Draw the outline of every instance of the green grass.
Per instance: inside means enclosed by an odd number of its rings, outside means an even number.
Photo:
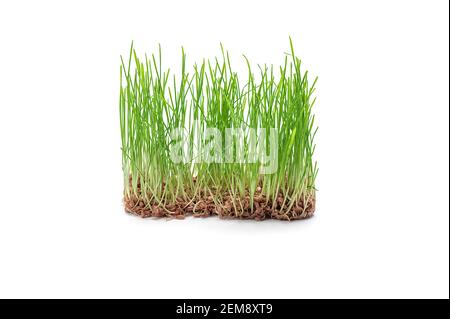
[[[122,145],[122,163],[124,182],[124,194],[127,210],[142,216],[182,216],[187,212],[201,215],[216,214],[223,216],[260,218],[271,217],[285,219],[303,218],[312,215],[315,205],[315,181],[318,170],[313,157],[315,147],[314,138],[316,131],[312,110],[315,100],[313,96],[317,78],[311,83],[308,79],[308,72],[302,72],[300,59],[295,56],[291,40],[290,49],[280,67],[261,65],[253,68],[247,58],[248,74],[241,78],[233,71],[229,55],[221,45],[221,58],[210,61],[205,60],[189,69],[186,62],[186,53],[182,50],[180,74],[172,76],[169,70],[162,66],[161,46],[157,55],[139,57],[132,45],[128,59],[121,59],[120,78],[120,122]],[[215,127],[221,133],[225,133],[227,128],[242,128],[243,153],[245,158],[249,155],[252,136],[250,128],[275,128],[277,132],[278,148],[274,150],[278,157],[277,169],[271,174],[261,174],[262,162],[230,163],[210,163],[198,160],[204,156],[206,142],[195,143],[195,137],[204,136],[206,127]],[[188,139],[189,153],[186,161],[177,164],[171,160],[170,152],[178,140],[171,135],[172,130],[180,127]],[[265,146],[268,153],[271,145],[268,133],[258,145]],[[220,147],[223,155],[233,150],[226,148],[223,138]]]

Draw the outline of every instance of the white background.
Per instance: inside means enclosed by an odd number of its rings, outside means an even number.
[[[333,298],[449,297],[449,140],[449,30],[448,1],[239,1],[2,1],[0,5],[0,297],[151,297],[155,298],[240,297]],[[243,65],[242,52],[255,63],[281,63],[291,34],[297,52],[312,75],[319,75],[316,110],[318,130],[316,158],[320,165],[317,213],[311,220],[289,223],[277,221],[223,221],[216,218],[178,221],[140,219],[123,213],[120,138],[118,115],[119,55],[127,55],[132,39],[141,54],[153,52],[161,42],[166,66],[179,66],[181,44],[185,46],[190,64],[219,54],[219,41],[230,51],[236,69]]]

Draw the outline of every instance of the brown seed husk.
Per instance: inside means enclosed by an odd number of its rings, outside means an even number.
[[[262,220],[267,219],[290,220],[306,219],[312,217],[315,211],[316,200],[313,194],[304,197],[291,205],[290,201],[284,198],[283,194],[278,194],[274,200],[268,199],[262,192],[261,186],[257,188],[252,203],[247,191],[244,198],[236,198],[227,193],[218,195],[215,202],[214,196],[202,194],[197,195],[193,198],[185,198],[179,197],[173,202],[163,204],[152,201],[147,201],[140,196],[140,186],[138,182],[137,190],[139,195],[125,196],[124,201],[125,211],[131,214],[145,218],[148,217],[162,217],[178,219],[183,219],[187,216],[201,217],[218,216],[221,218],[233,218]]]

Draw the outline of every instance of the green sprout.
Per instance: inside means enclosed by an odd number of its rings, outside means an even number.
[[[308,72],[301,73],[301,60],[295,56],[291,38],[290,51],[279,68],[260,64],[255,74],[248,59],[244,56],[249,71],[244,83],[232,69],[229,54],[221,47],[221,59],[203,60],[201,64],[195,64],[189,74],[186,65],[186,54],[182,48],[181,74],[170,76],[170,69],[163,69],[161,48],[156,56],[139,58],[132,44],[127,62],[121,57],[120,78],[120,120],[124,185],[124,202],[126,211],[144,217],[164,217],[183,218],[187,215],[200,216],[217,215],[221,217],[250,218],[257,219],[272,218],[288,220],[311,217],[315,209],[317,165],[313,158],[315,148],[314,139],[317,129],[312,111],[315,100],[313,96],[317,77],[311,84],[308,80]]]

